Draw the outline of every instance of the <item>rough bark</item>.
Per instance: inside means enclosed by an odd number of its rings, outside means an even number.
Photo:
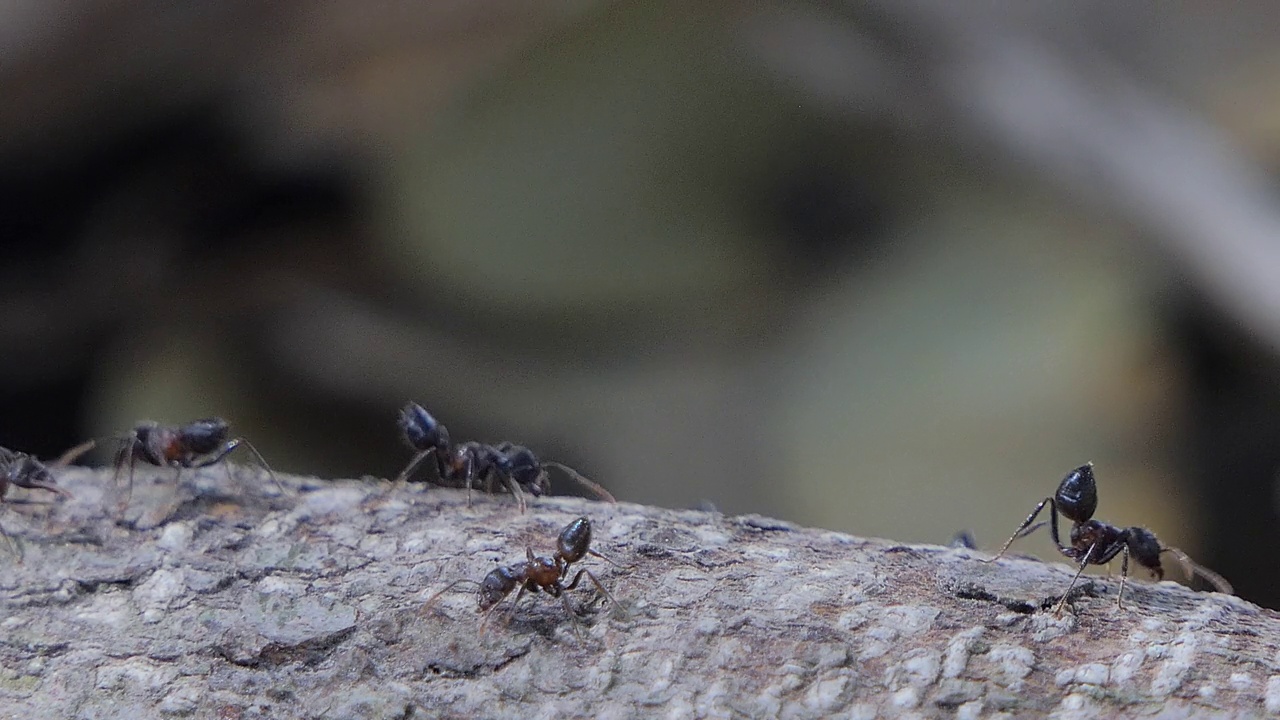
[[[3,582],[3,635],[0,639],[0,713],[5,717],[421,718],[426,717],[949,717],[1246,716],[1280,712],[1280,616],[1236,598],[1140,581],[1129,584],[1124,609],[1116,609],[1116,581],[1093,578],[1060,618],[1048,610],[1070,581],[1068,566],[1014,558],[984,565],[982,552],[863,539],[767,519],[560,498],[535,499],[523,516],[509,497],[478,494],[468,510],[463,492],[373,480],[332,482],[282,476],[283,495],[251,470],[210,468],[173,483],[171,475],[140,474],[124,523],[114,520],[111,473],[70,468],[59,477],[75,498],[51,503],[16,491],[0,509],[0,523],[24,547],[23,561],[11,557]],[[550,555],[558,530],[579,515],[592,519],[597,548],[624,568],[590,557],[583,561],[621,602],[614,611],[586,581],[567,595],[580,617],[581,633],[560,604],[540,593],[523,599],[508,621],[500,608],[482,631],[473,586],[458,586],[424,609],[425,601],[455,578],[480,579],[497,564],[521,561],[526,547]]]

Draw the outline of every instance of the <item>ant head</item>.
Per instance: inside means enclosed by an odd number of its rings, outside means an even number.
[[[1097,496],[1096,483],[1091,462],[1073,470],[1064,477],[1054,496],[1060,513],[1074,522],[1084,522],[1092,518],[1097,506]]]
[[[568,563],[578,562],[588,552],[592,535],[592,530],[589,518],[581,517],[568,524],[561,532],[557,541],[557,552]]]
[[[1160,555],[1163,549],[1156,536],[1149,530],[1139,527],[1127,528],[1128,536],[1127,544],[1131,553],[1137,563],[1153,571],[1159,580],[1163,578],[1163,571],[1160,560]]]
[[[214,452],[225,442],[229,433],[229,425],[224,419],[214,417],[196,420],[180,428],[179,432],[189,449],[198,454],[206,454]]]
[[[534,496],[543,496],[550,488],[549,478],[537,456],[527,447],[504,443],[500,448],[505,460],[505,470],[520,487]]]
[[[5,482],[19,487],[48,490],[64,497],[70,497],[70,493],[57,485],[56,480],[48,468],[34,457],[24,454],[19,454],[15,460],[10,463],[4,475]]]
[[[439,450],[443,450],[449,447],[450,443],[447,429],[439,423],[421,406],[413,402],[409,402],[401,409],[398,424],[407,443],[416,450],[423,451],[434,448]]]

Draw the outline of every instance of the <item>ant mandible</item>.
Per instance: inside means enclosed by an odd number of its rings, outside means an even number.
[[[574,622],[576,633],[578,620],[565,593],[577,587],[585,575],[613,606],[618,607],[617,601],[589,569],[580,569],[569,583],[565,583],[573,565],[589,554],[616,565],[613,561],[590,548],[592,530],[589,518],[579,517],[562,529],[557,539],[557,549],[553,557],[535,556],[531,548],[526,547],[526,561],[495,568],[479,583],[478,608],[485,613],[481,626],[483,628],[489,616],[512,591],[519,588],[511,607],[512,615],[524,592],[536,593],[540,591],[561,600],[566,611]],[[459,584],[474,582],[470,580],[456,580],[431,597],[423,606],[423,612],[446,592]]]
[[[115,484],[118,488],[120,473],[128,464],[128,485],[122,509],[126,509],[131,498],[135,465],[139,461],[160,467],[171,467],[175,469],[175,481],[179,478],[183,469],[203,468],[224,461],[233,451],[242,446],[248,449],[267,472],[273,483],[283,492],[283,488],[272,470],[258,450],[244,438],[229,438],[230,426],[224,419],[214,417],[196,420],[180,426],[163,426],[153,422],[140,423],[123,438],[115,459]]]
[[[446,486],[466,487],[468,507],[471,502],[471,491],[474,484],[483,480],[487,492],[492,492],[492,483],[495,477],[514,495],[521,513],[527,509],[525,492],[538,498],[550,489],[549,468],[559,468],[603,501],[616,502],[613,496],[602,487],[571,468],[560,463],[540,460],[529,448],[508,442],[492,445],[471,441],[455,444],[451,442],[447,428],[417,403],[409,402],[401,409],[398,421],[403,437],[409,446],[418,452],[399,475],[396,481],[406,481],[428,456],[434,457],[439,481]]]
[[[1233,592],[1231,585],[1220,575],[1192,561],[1186,553],[1174,547],[1162,545],[1152,531],[1139,527],[1120,528],[1092,518],[1097,506],[1097,491],[1092,462],[1070,471],[1060,483],[1053,497],[1044,498],[1023,522],[995,556],[982,562],[993,562],[1002,556],[1015,540],[1030,534],[1044,524],[1031,525],[1047,503],[1050,507],[1050,531],[1055,544],[1063,555],[1080,563],[1077,571],[1054,612],[1060,613],[1085,567],[1090,564],[1101,565],[1109,563],[1117,554],[1122,554],[1121,580],[1116,607],[1121,609],[1130,555],[1142,566],[1149,569],[1159,581],[1164,575],[1160,557],[1166,551],[1176,557],[1189,577],[1200,576],[1214,586],[1217,591],[1229,594]],[[1069,546],[1063,545],[1059,537],[1058,513],[1072,521]]]

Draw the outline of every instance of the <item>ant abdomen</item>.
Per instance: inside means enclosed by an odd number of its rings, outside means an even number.
[[[220,418],[204,418],[192,422],[180,429],[180,433],[186,450],[197,455],[207,455],[217,452],[226,441],[229,434],[229,424]]]
[[[589,520],[584,517],[580,517],[565,527],[560,534],[557,541],[557,550],[567,563],[574,563],[580,561],[587,553],[589,549],[592,535],[592,529]]]
[[[1127,529],[1128,535],[1127,545],[1136,562],[1152,571],[1158,580],[1163,578],[1163,570],[1160,559],[1163,549],[1157,537],[1149,530],[1139,527],[1131,527]]]
[[[408,402],[401,411],[398,424],[407,442],[414,448],[420,450],[425,450],[429,448],[446,448],[450,445],[447,429],[437,421],[421,406],[413,402]]]
[[[1074,522],[1085,522],[1091,518],[1096,510],[1098,501],[1096,483],[1091,463],[1073,469],[1062,480],[1055,494],[1059,512]]]
[[[479,606],[481,610],[488,610],[510,594],[522,581],[516,574],[520,566],[500,566],[488,573],[480,584],[479,597]]]

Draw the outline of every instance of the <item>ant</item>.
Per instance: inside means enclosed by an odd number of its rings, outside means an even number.
[[[230,426],[224,419],[214,417],[196,420],[180,426],[163,426],[153,422],[140,423],[123,438],[115,459],[115,483],[118,488],[120,474],[127,463],[129,469],[127,490],[121,511],[127,507],[131,497],[135,464],[140,461],[160,467],[171,467],[175,469],[175,481],[179,478],[183,469],[197,469],[219,463],[241,446],[247,448],[267,471],[273,483],[283,492],[283,487],[261,454],[253,445],[243,438],[229,438]]]
[[[1085,567],[1090,564],[1101,565],[1109,563],[1117,554],[1122,554],[1121,580],[1116,608],[1123,608],[1122,599],[1127,578],[1130,554],[1140,566],[1150,570],[1161,581],[1164,575],[1160,557],[1164,552],[1172,553],[1177,559],[1190,579],[1199,574],[1219,592],[1230,594],[1234,591],[1229,582],[1220,575],[1192,561],[1186,553],[1176,548],[1162,545],[1152,531],[1139,527],[1120,528],[1092,518],[1097,506],[1097,490],[1092,463],[1088,463],[1069,472],[1060,483],[1053,497],[1044,498],[1023,522],[995,556],[982,562],[993,562],[1003,555],[1015,540],[1030,534],[1045,523],[1031,525],[1047,503],[1050,507],[1050,531],[1055,544],[1062,555],[1079,562],[1078,570],[1053,612],[1060,613]],[[1058,513],[1072,521],[1069,546],[1063,545],[1059,537]]]
[[[429,455],[434,457],[440,483],[447,486],[467,488],[467,505],[471,504],[471,490],[476,481],[484,481],[487,492],[492,492],[492,483],[495,477],[514,495],[521,513],[527,510],[525,492],[538,498],[550,489],[549,468],[559,468],[603,501],[616,502],[615,498],[602,487],[571,468],[560,463],[540,460],[529,448],[508,442],[491,445],[473,441],[456,444],[451,443],[447,428],[436,420],[419,404],[410,401],[401,409],[398,421],[403,437],[409,446],[418,452],[396,479],[404,482]]]
[[[0,447],[0,501],[3,501],[11,486],[49,491],[65,499],[70,499],[73,494],[58,485],[48,466],[29,454],[10,450]],[[94,447],[95,443],[91,441],[69,450],[51,464],[55,467],[61,467],[71,463],[78,457]],[[21,560],[21,549],[7,532],[0,528],[0,532]]]
[[[589,569],[580,569],[569,583],[565,584],[573,564],[580,561],[588,554],[600,558],[617,566],[615,562],[590,548],[592,529],[588,518],[580,517],[563,528],[557,539],[557,549],[553,557],[535,556],[531,548],[526,547],[526,561],[498,567],[488,573],[479,585],[478,606],[485,614],[481,625],[482,630],[493,610],[514,590],[519,589],[511,607],[511,615],[525,592],[536,593],[540,591],[561,600],[566,611],[577,627],[578,619],[565,593],[576,588],[584,575],[590,580],[612,605],[618,608],[618,602]],[[423,612],[446,592],[458,584],[475,582],[463,579],[454,581],[430,598],[423,606]]]

